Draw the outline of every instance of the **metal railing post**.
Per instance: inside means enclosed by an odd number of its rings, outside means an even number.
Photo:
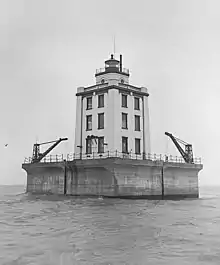
[[[186,163],[184,159],[182,157],[169,155],[156,154],[144,153],[144,152],[139,154],[135,153],[133,155],[132,151],[126,153],[120,152],[116,149],[115,151],[108,151],[98,154],[97,158],[106,158],[113,157],[125,159],[137,159],[135,160],[142,159],[147,159],[153,161],[159,161],[177,163]],[[46,163],[57,162],[64,161],[66,156],[66,161],[71,161],[79,158],[82,159],[83,157],[83,153],[78,154],[74,153],[70,154],[66,155],[62,154],[58,155],[49,155],[44,157],[41,162]],[[201,157],[194,157],[193,160],[193,164],[202,164],[202,160]],[[88,158],[96,159],[96,152],[92,152],[89,156],[89,154],[85,154],[85,158],[90,159]],[[33,163],[32,157],[25,157],[24,159],[24,163]]]

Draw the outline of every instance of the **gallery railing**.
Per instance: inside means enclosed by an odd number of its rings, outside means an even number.
[[[181,157],[169,155],[147,154],[143,154],[127,153],[123,153],[116,150],[112,152],[108,151],[103,153],[94,153],[96,152],[89,154],[82,153],[84,154],[76,153],[78,154],[72,153],[74,154],[60,155],[50,155],[43,158],[40,162],[41,163],[63,162],[64,160],[69,161],[80,160],[78,159],[86,160],[95,159],[116,158],[126,159],[139,160],[160,161],[176,163],[185,163],[184,159]],[[201,158],[194,158],[194,164],[201,164]],[[24,163],[32,163],[32,159],[30,156],[29,158],[25,158]]]
[[[114,69],[118,72],[119,72],[119,68],[117,67],[105,67],[107,68],[102,68],[96,69],[96,74],[104,73],[109,72],[111,72],[113,68]],[[122,68],[122,73],[128,74],[129,76],[129,69],[125,68]]]

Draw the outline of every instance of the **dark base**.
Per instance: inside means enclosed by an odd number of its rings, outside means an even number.
[[[175,194],[173,195],[167,195],[163,196],[159,195],[141,195],[137,196],[133,195],[119,196],[103,196],[101,197],[114,198],[124,199],[141,200],[176,200],[189,199],[193,199],[198,198],[200,197],[196,194],[187,194],[185,195]]]
[[[200,195],[196,194],[174,194],[172,195],[163,195],[165,196],[159,195],[120,195],[116,196],[98,195],[67,195],[65,196],[78,197],[98,197],[116,199],[122,199],[141,200],[173,200],[192,199],[198,199]]]
[[[89,195],[83,194],[85,195],[78,194],[74,195],[68,194],[67,195],[61,194],[43,193],[38,193],[28,192],[29,194],[34,195],[46,195],[50,196],[52,195],[61,197],[65,196],[66,197],[71,197],[90,198],[102,198],[121,199],[140,200],[174,200],[193,199],[197,199],[199,198],[199,194],[181,194],[163,195],[165,196],[159,195],[119,195],[115,196],[101,195],[97,195],[87,194]]]

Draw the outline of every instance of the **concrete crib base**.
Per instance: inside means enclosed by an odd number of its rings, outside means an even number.
[[[65,162],[49,163],[22,164],[22,168],[26,170],[27,174],[27,192],[35,194],[53,194],[77,196],[90,197],[99,196],[111,198],[131,199],[168,200],[175,200],[189,198],[199,198],[198,177],[198,172],[202,169],[202,165],[193,164],[162,162],[164,161],[137,160],[114,158],[104,158],[106,159],[78,160]]]

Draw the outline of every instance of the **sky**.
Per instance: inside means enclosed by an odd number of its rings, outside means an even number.
[[[0,169],[0,184],[26,184],[26,173],[21,167],[25,157],[31,156],[33,145],[37,140],[41,142],[55,140],[61,137],[68,137],[68,141],[61,143],[52,153],[73,153],[75,125],[76,99],[75,95],[77,87],[95,85],[95,70],[104,66],[104,62],[113,51],[113,41],[114,35],[116,56],[123,55],[123,66],[130,69],[130,84],[137,86],[147,86],[149,93],[151,148],[153,153],[168,153],[179,155],[171,140],[163,134],[166,130],[179,138],[193,145],[194,156],[202,158],[203,168],[199,175],[200,185],[220,185],[219,165],[220,107],[220,35],[219,31],[220,19],[219,12],[220,4],[219,0],[139,0],[135,1],[115,0],[110,1],[98,0],[0,0]]]

